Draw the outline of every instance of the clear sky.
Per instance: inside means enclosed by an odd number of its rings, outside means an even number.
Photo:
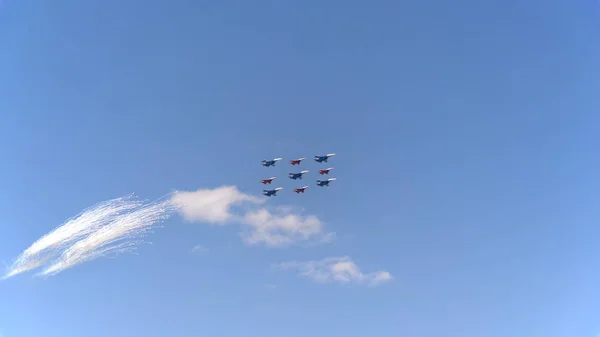
[[[258,207],[292,206],[292,214],[313,215],[313,236],[277,246],[248,241],[239,233],[266,223],[187,221],[177,213],[150,234],[135,253],[88,261],[46,279],[27,272],[0,282],[0,334],[4,337],[161,337],[168,336],[281,337],[362,336],[459,337],[595,337],[600,331],[600,232],[598,136],[600,119],[600,4],[593,0],[321,1],[207,1],[185,0],[161,1],[4,0],[0,6],[0,152],[1,192],[0,259],[7,265],[35,241],[91,204],[133,193],[151,201],[171,192],[236,186],[233,192],[265,199],[259,179],[275,176],[284,190]],[[347,282],[322,282],[299,269],[275,267],[280,263],[316,261],[345,256],[363,273]],[[311,170],[302,181],[292,182],[285,174],[294,171],[288,159],[307,157],[300,167]],[[317,169],[331,165],[336,181],[328,188],[316,187]],[[313,155],[336,152],[328,164],[316,164]],[[261,159],[284,157],[275,168],[260,167]],[[375,285],[367,282],[377,271],[392,277]],[[333,240],[316,242],[313,238],[325,233],[335,233]],[[311,185],[304,195],[295,195],[293,187]]]

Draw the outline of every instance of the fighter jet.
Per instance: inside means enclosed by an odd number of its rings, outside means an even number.
[[[269,197],[278,195],[276,193],[284,188],[280,187],[279,187],[272,190],[263,190],[263,195],[267,196]]]
[[[297,165],[299,166],[302,161],[306,159],[307,158],[298,158],[300,159],[290,160],[290,164],[293,165]]]
[[[272,178],[263,179],[262,178],[261,183],[266,184],[271,184],[274,179],[275,181],[276,177],[270,177]]]
[[[273,166],[275,166],[276,162],[277,162],[283,159],[284,158],[274,158],[276,159],[268,160],[262,160],[262,166],[268,167]]]
[[[324,180],[317,180],[317,185],[321,187],[325,186],[329,186],[329,183],[336,180],[336,178],[329,178],[329,179],[322,181]]]
[[[329,174],[330,171],[334,169],[335,168],[330,167],[332,168],[322,169],[321,169],[318,171],[320,175],[324,175],[325,173],[325,175]]]
[[[299,194],[300,193],[304,193],[307,188],[309,188],[309,186],[304,186],[300,188],[295,188],[294,191],[295,192]]]
[[[298,179],[302,179],[303,174],[310,172],[307,170],[305,170],[298,173],[290,173],[288,174],[289,178],[294,180]]]
[[[328,162],[329,157],[334,156],[335,156],[335,153],[331,153],[323,156],[314,156],[314,160],[319,163],[326,162]]]

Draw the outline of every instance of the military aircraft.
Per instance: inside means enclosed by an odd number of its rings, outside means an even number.
[[[276,159],[268,160],[262,160],[262,165],[266,167],[275,166],[276,162],[277,162],[283,159],[284,158],[274,158]]]
[[[304,186],[300,188],[295,188],[294,191],[295,192],[299,194],[300,193],[304,193],[307,188],[309,188],[309,186]]]
[[[263,179],[262,178],[261,183],[266,184],[271,184],[274,179],[275,181],[276,177],[270,177],[272,178]]]
[[[302,179],[302,175],[309,172],[308,170],[305,170],[298,173],[290,173],[288,174],[289,178],[294,180],[298,179]]]
[[[314,160],[317,162],[321,163],[324,162],[328,162],[329,157],[334,156],[335,156],[335,153],[331,153],[323,156],[314,156]]]
[[[270,197],[272,196],[276,196],[276,193],[284,188],[280,187],[279,187],[272,190],[263,190],[263,195]]]
[[[306,159],[307,158],[298,158],[300,159],[290,160],[290,164],[293,165],[297,165],[299,166],[301,162],[302,161]]]
[[[318,172],[320,173],[318,174],[324,175],[329,174],[330,171],[334,169],[335,168],[330,167],[332,168],[322,169],[321,168]]]
[[[336,180],[336,178],[329,178],[329,179],[322,181],[324,180],[317,180],[317,185],[321,187],[325,186],[329,186],[329,183]]]

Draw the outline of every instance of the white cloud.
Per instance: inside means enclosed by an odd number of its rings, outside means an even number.
[[[192,221],[204,222],[216,224],[223,224],[233,219],[235,215],[231,213],[232,206],[239,205],[246,203],[252,203],[256,204],[264,202],[263,199],[243,193],[234,186],[224,186],[213,189],[199,189],[193,192],[178,191],[173,196],[171,200],[179,208],[185,220]]]
[[[327,242],[331,240],[333,233],[326,233],[322,222],[316,216],[312,215],[304,216],[292,213],[291,209],[287,208],[276,209],[274,213],[264,208],[246,213],[242,221],[244,225],[248,226],[250,230],[242,233],[242,237],[246,243],[251,245],[262,244],[273,247],[279,247],[289,245],[296,242],[316,239],[323,242]]]
[[[265,199],[243,193],[234,186],[224,186],[213,189],[201,189],[194,192],[176,192],[171,199],[173,203],[177,205],[185,220],[196,222],[204,222],[214,224],[235,223],[244,226],[240,234],[246,244],[253,245],[261,244],[271,247],[280,247],[303,241],[315,240],[321,242],[329,242],[332,238],[334,233],[325,233],[322,221],[313,215],[301,215],[291,206],[280,206],[271,210],[257,205],[264,203]],[[246,205],[245,209],[237,214],[232,212],[232,207]]]
[[[209,251],[210,250],[202,245],[196,245],[189,251],[192,253],[204,253]]]
[[[294,269],[298,271],[299,275],[310,278],[316,282],[321,283],[325,283],[336,282],[344,284],[362,284],[370,286],[376,286],[389,281],[393,279],[392,275],[386,271],[378,271],[366,274],[362,273],[359,267],[348,256],[342,257],[334,257],[328,258],[318,261],[301,262],[293,261],[276,265],[282,269]]]

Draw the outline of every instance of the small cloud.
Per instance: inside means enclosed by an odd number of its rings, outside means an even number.
[[[307,241],[313,239],[323,242],[329,242],[333,237],[333,233],[326,233],[322,222],[319,218],[313,215],[304,216],[299,214],[291,213],[293,208],[281,208],[281,207],[272,212],[264,208],[253,211],[249,211],[242,219],[242,223],[247,226],[249,230],[241,234],[245,242],[251,245],[262,244],[272,247],[277,247],[286,246],[301,241]]]
[[[265,284],[264,287],[267,290],[275,290],[278,286],[275,284]]]
[[[196,245],[189,251],[192,253],[204,253],[209,251],[210,250],[202,245]]]
[[[277,265],[280,269],[294,269],[298,271],[301,276],[309,278],[318,283],[326,283],[337,282],[343,284],[361,284],[371,286],[376,286],[389,281],[393,279],[392,275],[386,271],[378,271],[366,274],[362,273],[360,269],[348,256],[343,257],[332,257],[317,261],[299,262],[295,261],[284,263]]]
[[[223,224],[235,218],[235,215],[231,213],[232,206],[239,205],[246,203],[252,203],[256,204],[264,202],[263,199],[243,193],[234,186],[223,186],[213,189],[199,189],[193,192],[186,192],[179,191],[174,194],[171,200],[178,207],[184,218],[189,221],[199,221],[216,224]]]

